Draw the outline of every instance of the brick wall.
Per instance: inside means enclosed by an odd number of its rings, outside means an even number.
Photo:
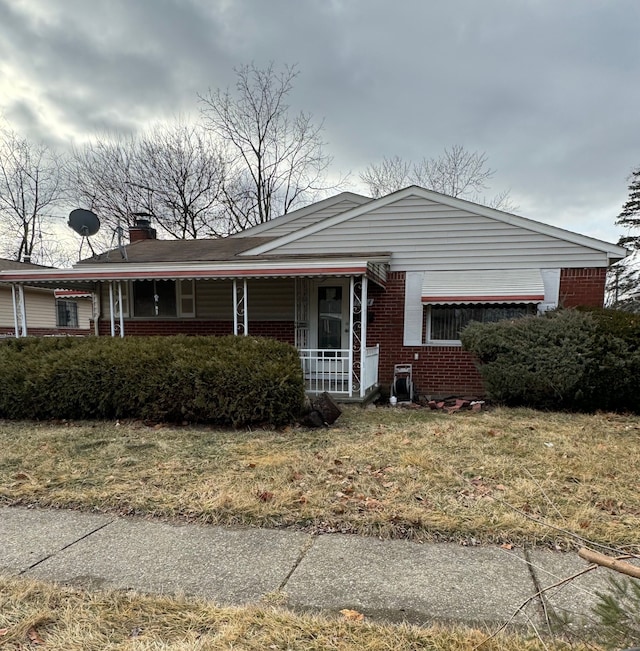
[[[374,299],[373,304],[369,311],[369,318],[373,318],[367,330],[367,346],[380,344],[379,380],[382,385],[389,387],[392,381],[394,364],[412,363],[414,385],[421,395],[482,395],[484,391],[481,378],[470,353],[457,346],[404,346],[404,298],[405,272],[392,272],[388,275],[386,291],[373,284],[369,286],[369,297]]]
[[[574,268],[574,269],[561,269],[559,300],[560,306],[567,308],[581,306],[602,307],[604,303],[607,268]]]
[[[165,336],[181,334],[190,335],[206,335],[221,336],[233,334],[233,322],[191,319],[180,320],[176,319],[153,319],[145,320],[139,319],[131,320],[125,319],[125,335],[161,335]],[[248,329],[250,335],[273,338],[290,344],[294,344],[294,322],[272,321],[249,321]],[[100,320],[99,325],[99,335],[110,335],[110,320]],[[119,325],[116,320],[116,330],[119,331]]]
[[[372,283],[369,286],[369,298],[373,298],[373,305],[368,309],[369,323],[367,334],[367,345],[380,344],[379,380],[382,385],[389,387],[392,381],[394,364],[413,364],[414,384],[421,395],[483,395],[484,391],[481,378],[471,354],[458,346],[404,346],[404,298],[405,272],[391,272],[388,276],[387,286],[385,290]],[[606,268],[562,269],[560,283],[560,304],[566,308],[581,305],[599,306],[603,305]],[[130,335],[225,335],[233,333],[232,321],[135,319],[125,321],[125,334]],[[270,321],[249,321],[249,331],[250,335],[270,337],[292,344],[294,343],[294,322]],[[101,320],[99,324],[100,335],[110,334],[110,321]]]

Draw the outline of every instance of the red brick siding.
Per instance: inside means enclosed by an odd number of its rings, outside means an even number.
[[[567,308],[581,306],[602,307],[604,303],[607,268],[571,268],[561,270],[559,300],[560,306]]]
[[[392,272],[388,275],[386,291],[375,285],[370,285],[369,297],[374,299],[368,315],[374,319],[367,329],[367,345],[380,344],[379,380],[382,385],[389,387],[392,381],[394,364],[412,363],[414,384],[421,395],[480,395],[484,394],[482,381],[471,354],[458,346],[404,346],[404,298],[405,272]],[[413,359],[417,352],[418,360]]]
[[[124,329],[126,335],[162,335],[166,336],[179,334],[192,335],[206,335],[221,336],[233,334],[233,321],[225,321],[199,320],[198,319],[170,320],[155,319],[143,320],[138,319],[132,320],[125,319]],[[290,344],[294,344],[294,322],[272,321],[249,321],[248,331],[250,335],[273,338]],[[110,335],[110,321],[100,320],[99,325],[99,335]],[[117,331],[120,326],[116,320]]]

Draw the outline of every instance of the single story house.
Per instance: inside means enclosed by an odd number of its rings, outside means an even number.
[[[492,321],[540,312],[560,306],[603,305],[607,267],[628,253],[621,247],[546,224],[413,186],[374,200],[346,191],[227,238],[208,240],[158,240],[149,221],[138,221],[130,231],[130,244],[83,261],[68,270],[0,271],[0,281],[16,287],[39,285],[94,292],[97,297],[94,330],[97,335],[235,334],[275,337],[298,347],[309,393],[327,390],[342,399],[363,399],[380,384],[389,386],[397,364],[411,364],[416,389],[423,395],[482,394],[484,388],[471,355],[460,347],[459,332],[469,320]]]
[[[20,336],[24,333],[41,336],[52,335],[87,335],[91,333],[92,303],[92,292],[65,290],[55,290],[48,286],[33,286],[18,284],[12,286],[0,285],[0,337],[13,336]],[[0,258],[0,271],[20,272],[26,270],[44,270],[48,268],[34,264],[9,260]]]

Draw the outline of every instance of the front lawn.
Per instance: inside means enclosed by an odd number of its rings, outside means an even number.
[[[441,414],[428,411],[381,408],[368,410],[349,408],[331,429],[323,430],[291,429],[284,431],[224,431],[202,427],[147,426],[142,423],[0,423],[0,503],[76,508],[214,523],[302,527],[308,530],[353,532],[359,534],[427,540],[521,544],[578,544],[562,530],[605,544],[640,550],[640,418],[610,414],[582,415],[501,409],[480,413]]]
[[[94,593],[22,579],[4,579],[0,578],[0,646],[4,649],[45,649],[61,651],[124,651],[160,649],[167,651],[230,649],[241,651],[261,651],[273,649],[285,651],[413,651],[417,649],[429,649],[441,651],[474,651],[489,635],[487,631],[458,627],[439,627],[420,628],[416,626],[383,624],[292,613],[267,604],[253,607],[222,608],[199,600],[161,596],[145,596],[127,592],[102,591]],[[602,647],[578,642],[568,644],[558,640],[542,641],[536,638],[503,633],[481,645],[482,651],[595,651]]]

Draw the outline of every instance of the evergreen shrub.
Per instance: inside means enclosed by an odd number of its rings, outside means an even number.
[[[640,411],[640,319],[637,315],[609,310],[558,310],[544,315],[488,324],[472,323],[460,334],[463,345],[477,357],[481,374],[489,394],[494,399],[505,404],[551,409]]]
[[[98,419],[137,418],[161,421],[184,421],[239,426],[266,424],[279,427],[292,422],[299,416],[304,399],[304,383],[297,351],[287,344],[267,339],[247,337],[176,337],[84,338],[31,338],[3,340],[0,345],[0,417],[15,419]]]

